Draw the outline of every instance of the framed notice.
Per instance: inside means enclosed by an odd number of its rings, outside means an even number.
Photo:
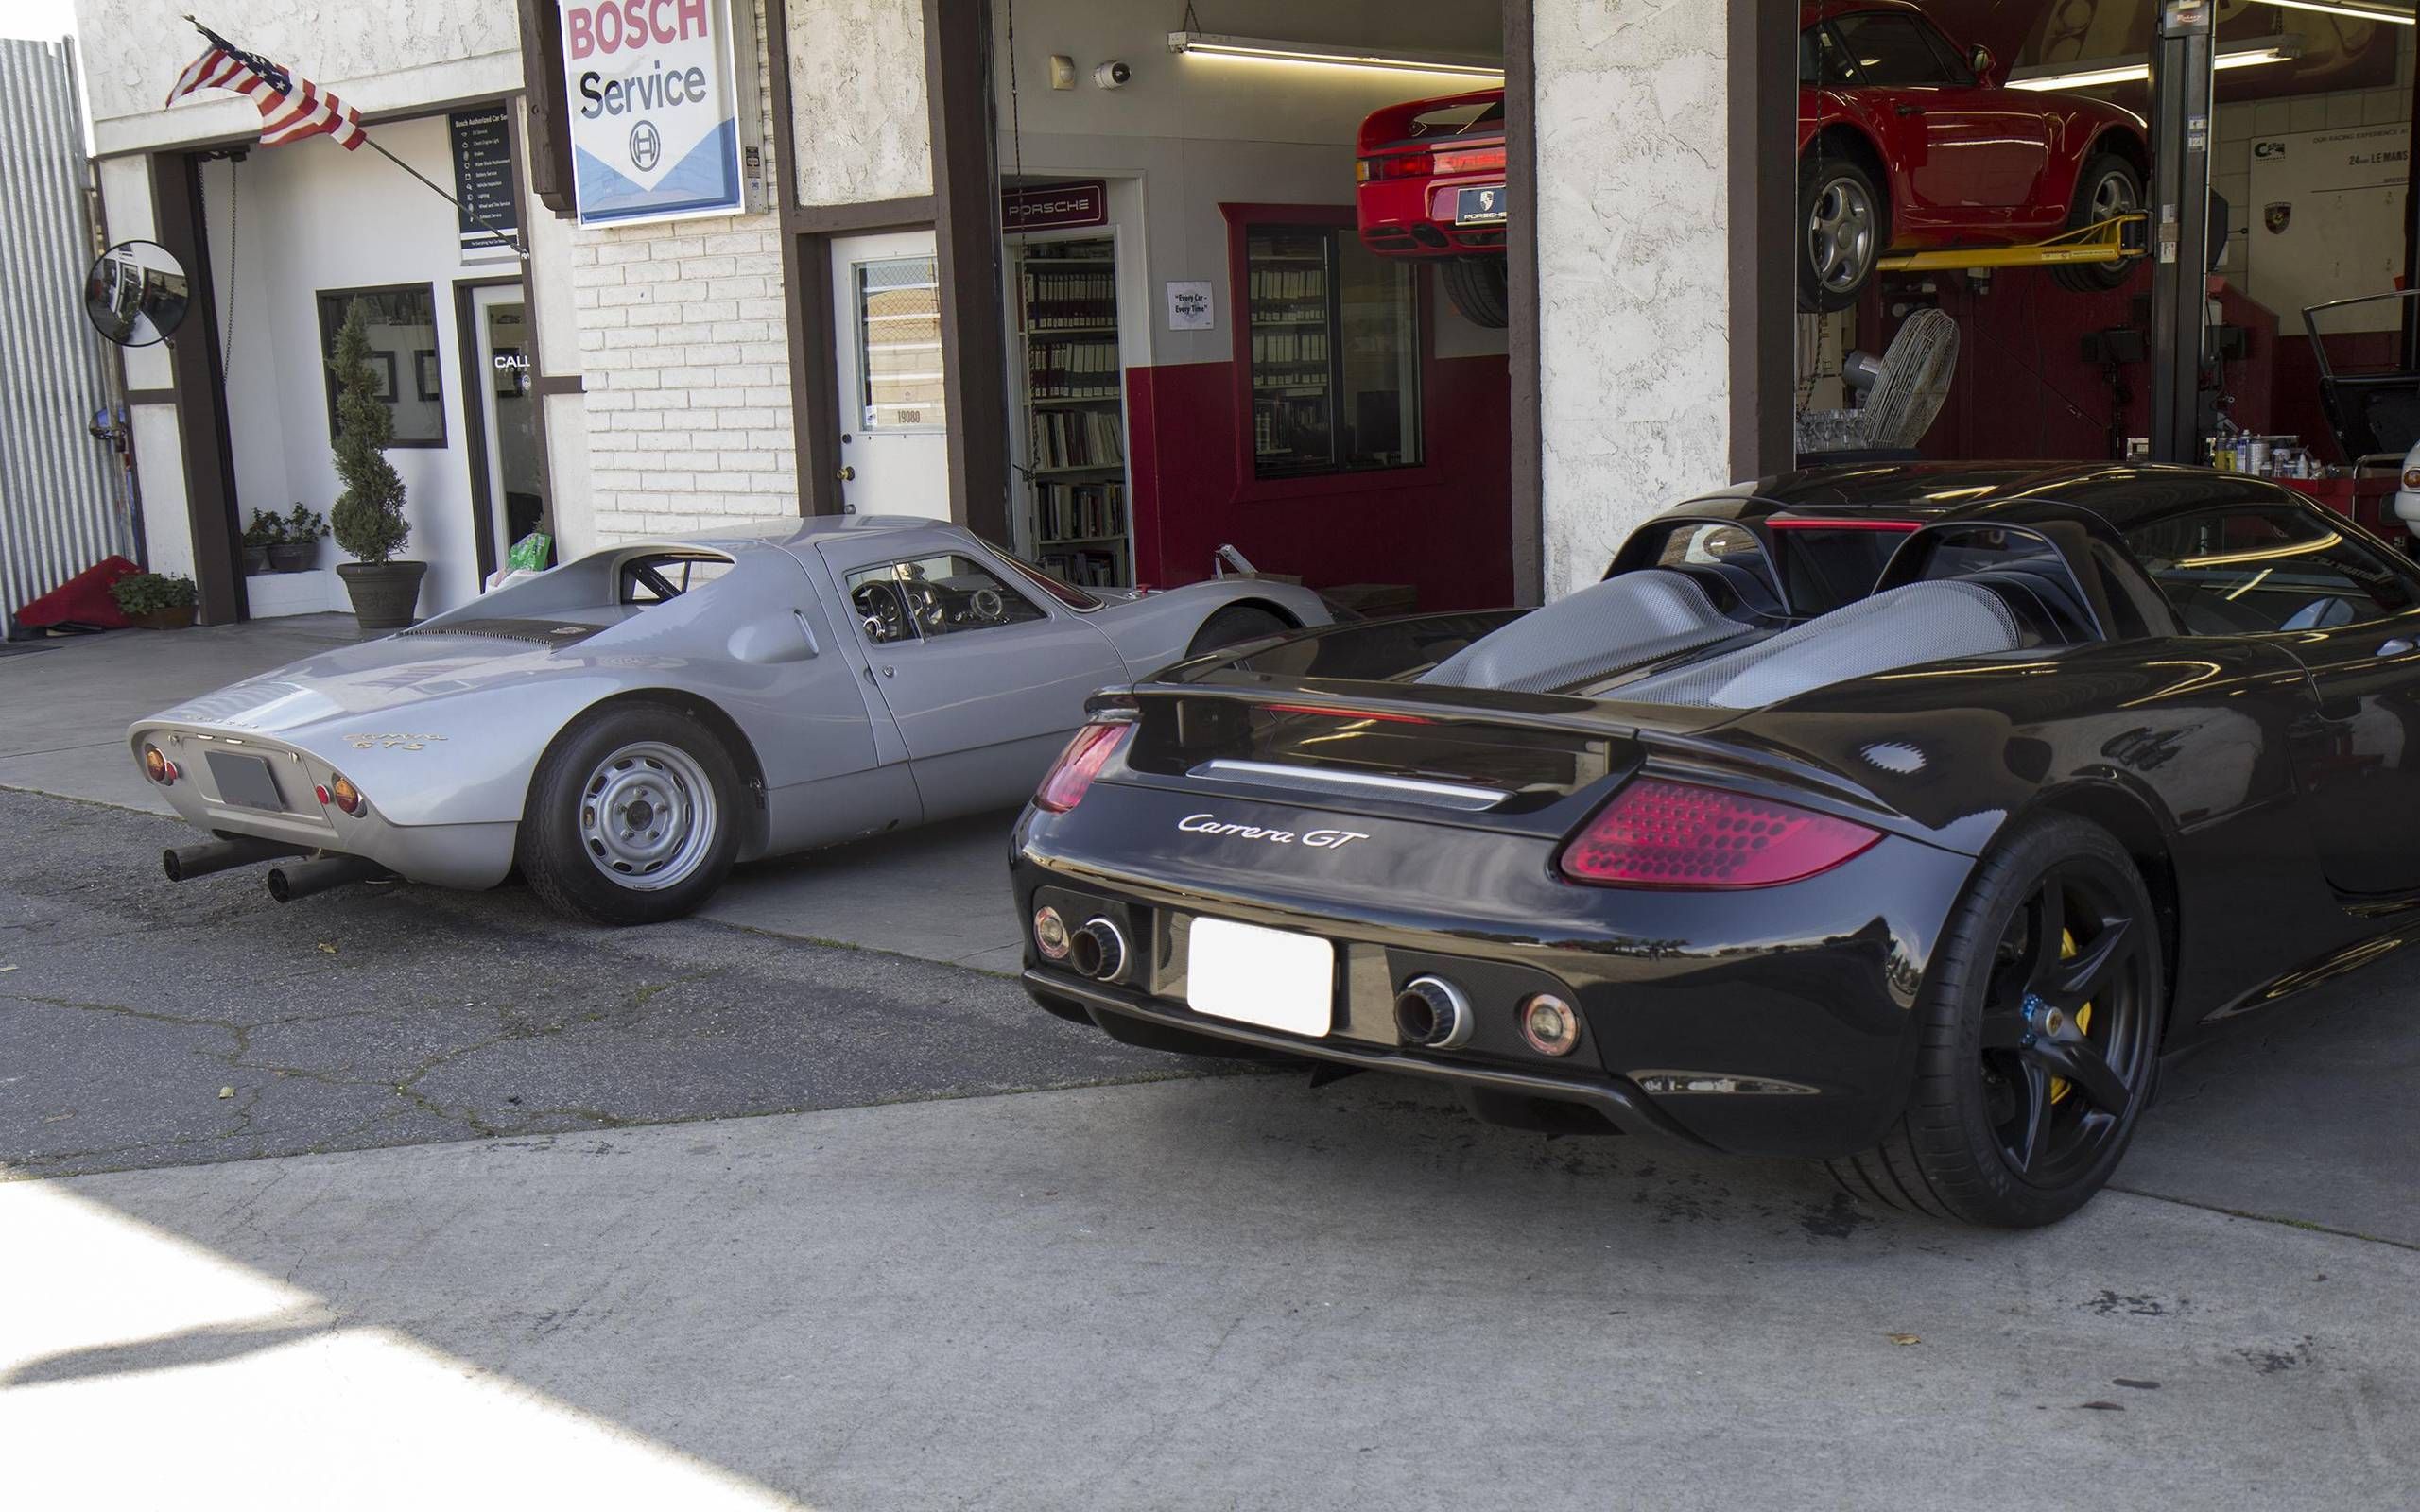
[[[752,68],[744,77],[737,60],[754,51],[738,47],[732,0],[560,0],[578,218],[581,225],[637,223],[736,214],[748,209],[742,135],[744,117],[753,110]]]
[[[512,239],[520,230],[512,150],[507,104],[498,104],[450,112],[448,122],[461,262],[515,261]]]

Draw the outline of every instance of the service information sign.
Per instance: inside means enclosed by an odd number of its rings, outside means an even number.
[[[520,231],[509,124],[505,106],[490,106],[452,112],[448,117],[462,262],[514,261],[518,256],[511,238]]]
[[[582,225],[615,224],[734,214],[746,208],[738,123],[738,82],[730,0],[560,0],[579,216]]]

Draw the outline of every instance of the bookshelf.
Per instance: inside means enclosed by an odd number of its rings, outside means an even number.
[[[1330,234],[1314,228],[1254,228],[1246,244],[1254,456],[1261,475],[1325,466],[1334,458],[1334,326],[1330,296]]]
[[[1121,587],[1133,583],[1126,465],[1127,449],[1113,241],[1090,238],[1027,244],[1017,251],[1017,323],[1025,358],[1023,371],[1025,537],[1039,566],[1079,586]]]

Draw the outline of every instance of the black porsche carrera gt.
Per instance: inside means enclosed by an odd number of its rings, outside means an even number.
[[[2073,1211],[2108,1179],[2156,1085],[2161,1061],[2243,1016],[2420,936],[2420,576],[2388,546],[2288,490],[2246,477],[2180,468],[1874,467],[1799,472],[1691,502],[1641,527],[1599,583],[1530,613],[1442,615],[1329,627],[1179,664],[1150,683],[1104,694],[1018,824],[1013,868],[1027,924],[1025,983],[1042,1006],[1135,1044],[1442,1077],[1483,1119],[1557,1132],[1623,1132],[1732,1152],[1819,1158],[1858,1196],[1988,1225],[2041,1225]]]

